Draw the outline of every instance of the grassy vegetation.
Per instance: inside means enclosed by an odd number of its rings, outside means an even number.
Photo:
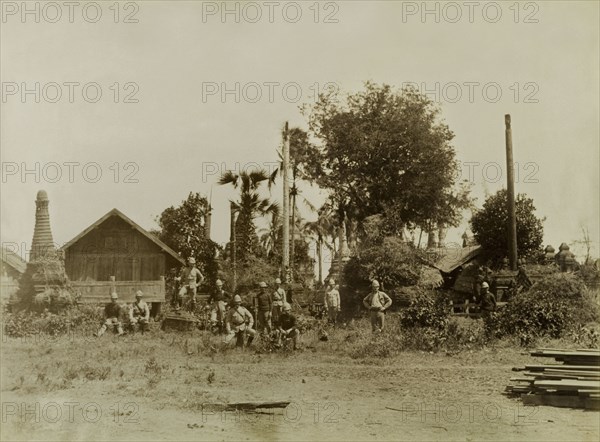
[[[284,350],[273,351],[260,339],[251,347],[244,350],[224,346],[221,337],[205,332],[164,332],[155,327],[148,333],[119,337],[108,334],[100,338],[79,334],[56,337],[3,338],[2,351],[3,366],[2,389],[31,394],[81,387],[93,381],[111,384],[117,391],[138,397],[158,397],[177,405],[220,400],[217,394],[203,387],[219,384],[220,380],[211,367],[244,364],[250,366],[275,364],[288,361],[313,362],[320,364],[385,365],[393,364],[397,357],[404,357],[408,354],[424,354],[418,349],[435,350],[443,349],[442,354],[457,355],[459,349],[478,352],[514,348],[516,343],[510,340],[497,341],[492,345],[485,342],[482,321],[463,318],[453,318],[449,325],[451,332],[443,342],[437,342],[440,338],[420,329],[401,330],[399,318],[395,315],[388,315],[385,333],[373,335],[367,319],[354,320],[342,327],[334,328],[324,325],[308,330],[301,338],[302,351],[296,352]],[[561,341],[559,345],[575,347],[576,343]],[[558,341],[546,341],[546,345],[556,345]],[[321,340],[326,332],[327,340]]]

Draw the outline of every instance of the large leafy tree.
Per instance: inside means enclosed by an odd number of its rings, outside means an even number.
[[[343,101],[336,93],[322,95],[317,103],[307,109],[310,133],[318,141],[319,145],[307,144],[296,154],[307,177],[323,188],[330,190],[332,198],[342,220],[353,220],[359,223],[368,216],[391,211],[396,214],[394,222],[402,224],[395,229],[420,227],[429,231],[435,226],[456,225],[460,220],[461,211],[469,205],[468,190],[456,188],[458,165],[451,142],[454,136],[448,126],[440,121],[440,110],[431,100],[413,88],[405,88],[398,92],[387,85],[378,85],[367,82],[363,91],[350,95]]]
[[[254,222],[255,218],[269,214],[278,213],[279,209],[277,203],[269,201],[269,198],[262,197],[259,190],[261,183],[269,183],[269,176],[265,171],[261,170],[246,172],[248,171],[244,171],[238,174],[231,171],[224,172],[219,181],[219,185],[230,185],[239,190],[239,200],[232,202],[234,210],[238,213],[237,220],[235,224],[236,246],[237,259],[242,263],[246,262],[249,256],[257,251],[258,239]]]
[[[177,252],[184,258],[194,257],[200,264],[205,274],[211,281],[215,280],[218,271],[215,256],[219,246],[206,236],[206,221],[210,206],[206,198],[197,193],[190,192],[186,200],[176,207],[172,206],[164,210],[157,219],[161,230],[153,233],[162,241]]]
[[[482,247],[487,251],[491,258],[498,260],[508,256],[508,215],[507,204],[508,198],[506,189],[502,189],[495,194],[488,197],[484,203],[483,208],[475,213],[470,221],[475,238]],[[518,194],[515,200],[515,205],[517,228],[517,248],[519,256],[528,256],[540,251],[543,239],[543,222],[546,218],[536,218],[535,213],[535,207],[532,199],[523,194]]]

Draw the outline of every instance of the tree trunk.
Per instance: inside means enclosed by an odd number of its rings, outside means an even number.
[[[233,272],[232,279],[232,291],[234,294],[236,290],[237,278],[237,273],[236,250],[237,247],[236,242],[236,221],[235,217],[236,213],[233,203],[230,206],[230,230],[231,228],[230,237],[231,252],[232,272]]]
[[[358,225],[356,221],[353,220],[348,222],[348,231],[347,238],[348,236],[349,253],[350,255],[354,255],[356,254],[357,246],[357,233]]]
[[[427,248],[435,248],[437,245],[436,238],[436,234],[434,230],[430,230],[428,233]]]
[[[322,244],[323,240],[320,236],[317,240],[317,247],[318,267],[318,279],[319,285],[322,285],[323,281],[322,272]]]
[[[294,278],[295,258],[295,228],[296,196],[293,192],[292,197],[291,206],[291,229],[290,260],[290,265],[291,281],[292,283]]]

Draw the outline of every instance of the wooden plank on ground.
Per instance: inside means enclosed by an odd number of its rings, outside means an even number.
[[[600,390],[600,381],[569,380],[538,380],[534,381],[534,386],[539,387],[543,387],[563,389],[581,389]]]
[[[575,408],[594,409],[599,409],[600,401],[591,400],[577,396],[559,395],[537,394],[525,394],[520,396],[524,405],[545,405],[559,407]]]
[[[576,365],[554,364],[550,364],[542,365],[535,364],[531,365],[527,364],[524,368],[518,367],[520,370],[539,371],[543,371],[547,369],[558,370],[577,371],[581,370],[586,371],[596,371],[600,373],[600,370],[596,370],[593,366],[585,365]]]

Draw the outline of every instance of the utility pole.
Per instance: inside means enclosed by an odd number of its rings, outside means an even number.
[[[288,121],[285,124],[283,152],[283,214],[282,218],[283,224],[283,246],[282,257],[283,277],[286,283],[289,283],[289,268],[290,264],[289,245],[290,238],[289,231],[289,211],[290,196],[289,183],[289,142],[289,130]]]
[[[231,254],[232,272],[233,270],[232,290],[233,294],[235,294],[237,283],[237,263],[236,254],[237,256],[236,247],[236,231],[235,227],[236,221],[236,213],[237,211],[233,202],[230,202],[230,238]]]
[[[212,238],[211,237],[211,231],[212,209],[212,184],[211,187],[210,194],[208,204],[208,209],[205,218],[205,237],[208,239]]]
[[[511,118],[509,114],[505,114],[505,121],[506,154],[507,170],[507,193],[508,229],[508,240],[509,260],[510,270],[517,271],[517,245],[516,222],[515,197],[514,184],[514,166],[512,141]]]

